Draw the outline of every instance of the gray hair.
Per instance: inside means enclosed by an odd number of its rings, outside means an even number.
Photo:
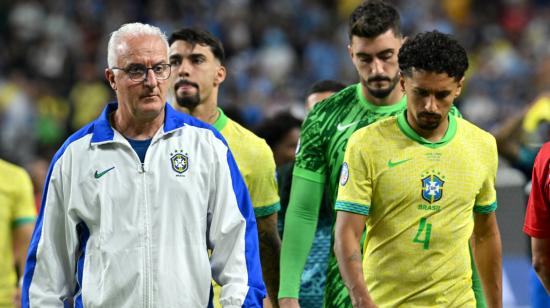
[[[115,66],[118,58],[117,49],[122,43],[123,45],[123,40],[128,38],[142,36],[147,36],[147,35],[160,37],[166,45],[167,54],[169,47],[166,35],[157,27],[151,25],[135,22],[137,23],[128,23],[123,25],[117,30],[111,33],[110,38],[108,44],[108,56],[107,54],[108,67],[111,68]]]

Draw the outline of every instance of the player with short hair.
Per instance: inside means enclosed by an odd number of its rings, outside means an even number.
[[[501,243],[495,212],[497,206],[495,184],[498,156],[494,137],[466,120],[449,115],[454,99],[461,93],[468,64],[466,52],[458,42],[447,35],[434,31],[419,34],[405,42],[399,51],[400,83],[407,96],[407,110],[355,132],[349,140],[342,169],[336,207],[337,213],[335,251],[341,272],[354,304],[363,307],[428,307],[432,306],[453,307],[476,307],[477,303],[472,286],[472,270],[468,242],[473,233],[473,251],[489,307],[502,307],[501,272]],[[364,243],[364,256],[362,259],[359,244],[366,223],[368,231]]]
[[[306,108],[307,112],[310,112],[316,104],[336,93],[346,88],[346,85],[338,81],[334,80],[321,80],[314,83],[308,90],[306,94]]]
[[[272,152],[265,141],[225,115],[222,109],[218,107],[218,91],[226,76],[226,69],[224,65],[225,56],[223,46],[219,39],[207,31],[199,29],[183,28],[172,33],[169,39],[170,49],[170,63],[174,71],[173,82],[174,97],[176,101],[174,107],[178,110],[184,112],[212,125],[224,136],[232,152],[249,191],[257,222],[263,276],[266,282],[268,293],[275,304],[279,281],[279,267],[280,239],[277,227],[277,213],[280,209],[279,197],[275,174],[275,163]],[[219,288],[215,288],[214,305],[219,305]]]

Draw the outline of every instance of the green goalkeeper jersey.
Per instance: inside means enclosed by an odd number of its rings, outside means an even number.
[[[300,142],[297,153],[294,171],[295,175],[317,182],[326,183],[325,185],[330,204],[334,204],[338,186],[338,180],[348,138],[354,131],[373,123],[380,119],[394,115],[406,108],[406,100],[405,95],[397,104],[386,106],[377,106],[365,100],[360,83],[350,86],[317,105],[304,122],[301,133]]]

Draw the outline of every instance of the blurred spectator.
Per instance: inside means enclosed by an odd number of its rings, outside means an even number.
[[[265,120],[257,127],[255,131],[257,135],[266,140],[267,144],[271,147],[274,155],[276,165],[279,167],[294,161],[296,148],[299,139],[300,129],[302,121],[294,116],[289,112],[282,112],[269,119]]]
[[[281,208],[279,215],[279,229],[282,230],[282,226],[284,222],[285,213],[288,205],[292,176],[292,172],[295,156],[296,148],[298,143],[302,121],[294,116],[289,112],[282,112],[272,117],[265,120],[255,129],[255,133],[260,137],[264,139],[273,151],[275,161],[277,168],[276,174],[279,192]]]
[[[67,137],[70,131],[69,128],[69,124],[70,106],[67,99],[61,96],[56,94],[54,89],[50,88],[45,82],[38,81],[34,83],[36,91],[32,91],[36,96],[36,113],[37,118],[36,127],[36,134],[38,146],[50,149],[58,148],[59,144]]]
[[[307,112],[311,111],[316,104],[335,93],[338,92],[346,87],[345,84],[338,81],[332,80],[322,80],[313,84],[308,91],[306,97],[306,108]]]
[[[42,193],[44,188],[45,181],[48,171],[50,158],[47,159],[43,158],[37,158],[28,165],[29,175],[30,175],[33,187],[34,197],[35,206],[38,213],[40,210],[42,197]]]
[[[494,131],[494,135],[497,142],[498,151],[500,155],[510,162],[511,165],[523,172],[526,178],[530,178],[535,157],[541,146],[545,141],[550,139],[550,131],[548,131],[548,123],[550,123],[550,93],[540,95],[532,104],[527,106],[520,112],[509,118],[498,129]]]
[[[72,103],[73,111],[71,122],[71,130],[75,131],[96,118],[100,114],[108,100],[111,98],[111,91],[99,77],[96,71],[95,63],[90,62],[86,62],[79,65],[79,73],[80,79],[71,89],[69,97]]]
[[[35,142],[36,138],[34,126],[36,117],[35,112],[34,105],[25,88],[28,85],[27,80],[22,71],[14,69],[9,75],[7,80],[0,79],[0,157],[15,163],[23,165],[30,162],[35,152]]]

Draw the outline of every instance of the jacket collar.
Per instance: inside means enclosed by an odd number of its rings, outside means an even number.
[[[94,121],[93,135],[92,136],[91,143],[100,143],[114,141],[115,133],[109,121],[109,115],[113,112],[118,109],[118,102],[114,102],[108,104],[104,109],[100,116]],[[170,106],[167,102],[165,105],[165,118],[161,134],[165,134],[184,126],[185,122],[184,118],[178,115],[179,113]]]

